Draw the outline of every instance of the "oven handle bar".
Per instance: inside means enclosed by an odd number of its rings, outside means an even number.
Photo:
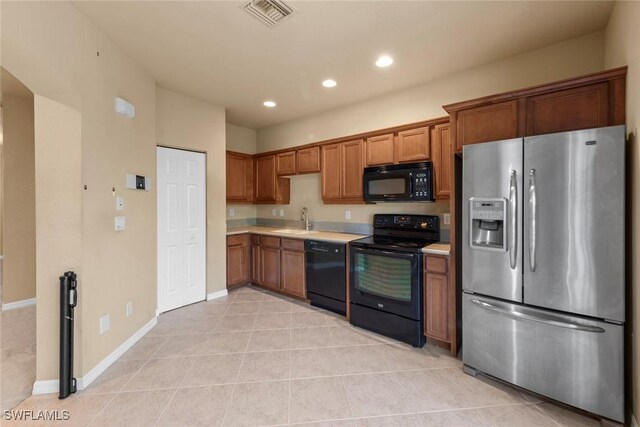
[[[370,253],[377,253],[396,257],[409,258],[414,258],[420,254],[412,253],[397,252],[379,249],[373,249],[358,247],[353,247],[352,245],[351,250],[355,252]]]

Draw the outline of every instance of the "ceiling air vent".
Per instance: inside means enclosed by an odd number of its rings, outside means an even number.
[[[250,14],[255,17],[268,26],[272,27],[286,19],[289,16],[295,12],[290,6],[279,0],[254,0],[243,7]]]

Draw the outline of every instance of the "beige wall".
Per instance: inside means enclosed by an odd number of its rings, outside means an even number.
[[[80,273],[80,303],[75,331],[79,349],[76,374],[83,375],[154,317],[156,305],[155,192],[123,191],[125,173],[130,172],[148,175],[155,181],[155,81],[122,52],[71,4],[55,2],[3,2],[2,33],[3,66],[36,94],[36,164],[37,294],[39,301],[37,312],[37,380],[57,379],[58,369],[57,326],[58,322],[57,281],[63,271],[73,269]],[[126,232],[116,233],[113,229],[113,218],[116,214],[112,188],[125,197]],[[115,96],[123,97],[136,105],[136,117],[131,120],[116,115],[113,105]],[[99,334],[99,317],[107,312],[111,317],[111,329],[103,335]],[[132,300],[134,312],[132,317],[125,318],[125,303]],[[69,134],[80,131],[77,141]],[[71,109],[54,101],[61,101]]]
[[[244,153],[253,154],[257,152],[257,133],[255,130],[227,123],[226,126],[226,149],[232,151]],[[252,218],[256,218],[257,214],[257,207],[254,205],[240,204],[228,204],[226,212],[226,220],[240,220]],[[230,216],[230,209],[234,210],[234,216]]]
[[[29,299],[36,297],[36,238],[35,205],[35,178],[34,101],[33,97],[23,97],[4,93],[2,98],[4,119],[4,188],[3,213],[4,217],[3,228],[4,249],[3,304]]]
[[[394,93],[282,124],[258,130],[258,152],[264,152],[397,125],[446,116],[442,105],[482,96],[602,70],[604,66],[604,32],[595,33],[475,68]],[[373,213],[395,212],[433,214],[440,214],[450,211],[447,204],[390,204],[343,206],[322,205],[320,198],[319,174],[292,178],[291,205],[285,207],[285,218],[298,220],[301,207],[306,204],[311,210],[312,217],[317,220],[348,222],[345,218],[345,209],[352,210],[352,222],[371,223]],[[272,217],[272,206],[260,206],[258,210],[258,218]],[[441,221],[442,228],[449,227]]]
[[[80,167],[81,157],[81,114],[75,110],[45,97],[35,94],[35,120],[36,236],[36,291],[38,300],[36,326],[37,351],[36,364],[36,378],[45,380],[58,378],[59,324],[59,293],[58,278],[64,271],[73,270],[79,275],[79,307],[76,311],[75,355],[76,365],[76,375],[86,372],[85,356],[90,349],[85,348],[86,339],[96,339],[90,335],[92,327],[84,330],[85,302],[91,300],[92,283],[84,280],[82,265],[83,252],[82,231],[82,175]]]
[[[631,338],[627,348],[630,355],[632,371],[625,376],[631,380],[631,402],[628,402],[637,420],[640,413],[640,340],[637,334],[640,329],[640,261],[640,195],[640,153],[638,127],[640,123],[640,43],[640,28],[638,24],[640,20],[640,3],[632,2],[617,2],[606,30],[606,47],[605,64],[607,68],[628,65],[627,86],[627,129],[629,133],[629,144],[627,152],[629,169],[628,192],[631,196],[628,205],[632,223],[632,230],[627,236],[632,253],[626,258],[630,271],[629,283],[627,287],[631,294],[627,296],[632,300],[626,306],[631,309],[632,313],[626,325],[628,334]]]
[[[257,134],[256,130],[235,125],[226,122],[226,149],[232,151],[244,153],[253,154],[257,152]]]
[[[156,134],[157,144],[170,147],[206,152],[207,188],[207,292],[210,293],[226,289],[226,225],[224,212],[226,204],[225,197],[225,109],[161,88],[156,89]]]
[[[263,152],[397,125],[446,116],[442,105],[509,90],[602,70],[604,63],[604,35],[602,31],[471,69],[398,92],[282,124],[258,130],[258,151]]]
[[[449,211],[449,202],[433,203],[384,203],[373,205],[324,205],[321,198],[321,189],[320,174],[311,174],[291,177],[291,204],[282,206],[260,205],[258,211],[258,218],[272,218],[292,220],[300,220],[302,206],[309,209],[311,221],[355,223],[372,223],[373,213],[395,213],[440,215],[441,228],[449,228],[448,224],[444,226],[442,214]],[[346,210],[351,211],[351,219],[347,220],[344,215]],[[272,211],[275,207],[277,217],[272,216]],[[280,216],[280,209],[284,209],[284,217]]]

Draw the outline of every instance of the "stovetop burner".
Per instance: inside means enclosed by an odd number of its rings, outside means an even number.
[[[438,242],[440,239],[439,226],[439,218],[436,216],[422,215],[416,216],[410,215],[376,214],[374,217],[374,235],[368,237],[350,242],[352,245],[358,247],[366,247],[407,252],[419,252],[425,246],[429,244]]]

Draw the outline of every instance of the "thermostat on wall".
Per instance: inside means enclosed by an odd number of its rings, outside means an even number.
[[[150,190],[151,183],[149,177],[133,174],[126,174],[126,179],[125,186],[127,189]]]

